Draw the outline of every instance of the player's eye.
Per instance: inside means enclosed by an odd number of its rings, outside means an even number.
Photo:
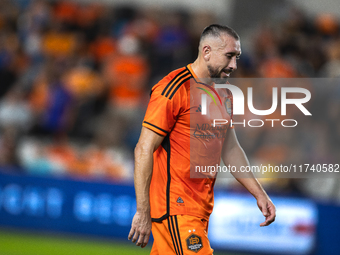
[[[226,55],[228,59],[231,59],[235,56],[237,60],[240,59],[240,55],[228,54]]]

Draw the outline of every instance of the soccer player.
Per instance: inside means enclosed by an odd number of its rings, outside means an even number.
[[[208,238],[208,227],[209,217],[213,208],[213,190],[215,179],[208,176],[201,178],[190,178],[190,169],[203,160],[219,165],[221,157],[226,165],[239,167],[249,165],[246,155],[239,144],[233,128],[212,130],[190,125],[190,121],[195,121],[194,115],[198,118],[210,118],[202,115],[199,103],[201,93],[193,92],[191,81],[195,82],[196,91],[202,91],[210,89],[212,96],[216,92],[212,87],[199,81],[204,78],[212,79],[217,78],[226,79],[237,67],[237,60],[241,54],[240,39],[234,30],[226,26],[213,24],[205,28],[200,38],[198,58],[193,63],[172,72],[167,75],[152,88],[151,96],[144,120],[140,137],[135,149],[135,170],[134,177],[137,205],[137,211],[133,219],[131,228],[128,238],[141,247],[146,247],[152,229],[154,240],[151,255],[157,255],[173,254],[180,255],[197,253],[206,255],[213,254]],[[233,176],[256,198],[258,207],[266,219],[260,226],[267,226],[275,220],[275,207],[257,179],[250,173],[246,173],[239,176]],[[225,90],[222,94],[221,104],[216,108],[223,118],[232,119],[230,108],[232,101],[231,95]]]

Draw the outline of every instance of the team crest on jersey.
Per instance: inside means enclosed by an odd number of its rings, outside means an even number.
[[[186,242],[188,250],[192,251],[197,253],[197,252],[203,248],[202,240],[201,237],[195,234],[191,234],[186,240]]]
[[[230,99],[228,98],[226,98],[224,102],[224,104],[229,115],[231,116],[232,110],[232,104]]]

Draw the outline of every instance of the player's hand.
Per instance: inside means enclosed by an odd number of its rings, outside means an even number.
[[[265,221],[259,225],[261,226],[261,227],[270,225],[271,223],[275,221],[276,213],[276,209],[274,205],[267,195],[266,197],[257,198],[257,204],[258,206],[265,218]]]
[[[144,248],[147,244],[148,243],[151,232],[151,225],[152,227],[150,213],[141,213],[137,211],[133,218],[133,219],[130,232],[129,233],[128,238],[130,241],[132,237],[132,243],[136,243],[137,246],[141,246],[141,248]]]

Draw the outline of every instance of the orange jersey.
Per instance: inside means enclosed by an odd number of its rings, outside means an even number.
[[[222,146],[229,124],[217,127],[212,127],[212,118],[225,119],[230,122],[232,115],[231,111],[232,97],[226,90],[220,91],[218,96],[214,89],[200,82],[192,70],[190,65],[171,72],[152,88],[151,97],[143,123],[143,126],[165,137],[161,145],[154,153],[153,171],[150,189],[150,197],[151,217],[154,222],[159,222],[171,215],[189,215],[199,217],[208,220],[213,208],[213,188],[215,181],[215,174],[209,175],[193,175],[196,166],[213,165],[220,164]],[[213,96],[207,96],[208,115],[201,115],[201,95],[207,93]]]

